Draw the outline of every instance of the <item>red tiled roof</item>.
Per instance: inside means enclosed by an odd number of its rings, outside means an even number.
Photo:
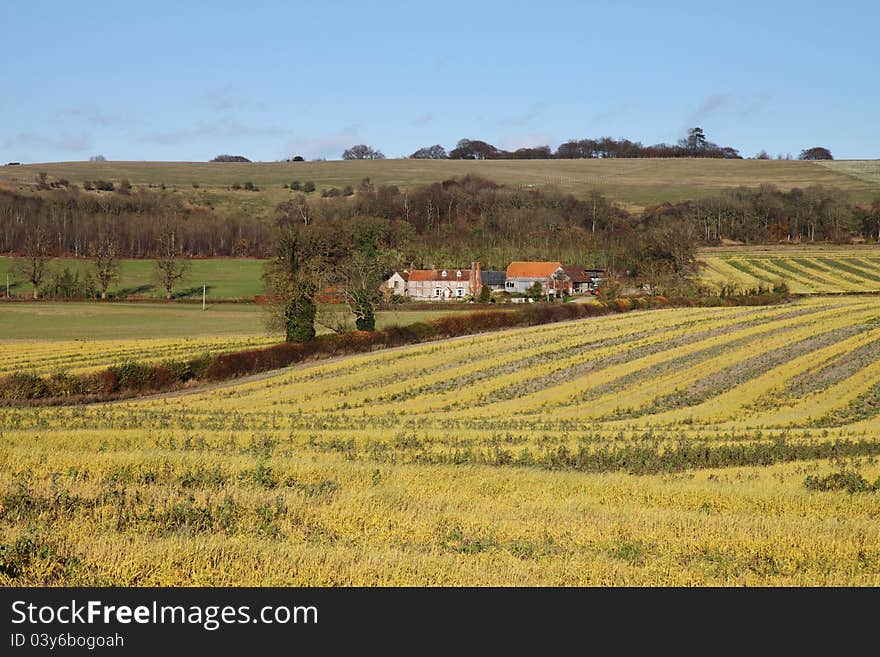
[[[590,276],[586,273],[582,267],[571,265],[569,266],[564,266],[563,270],[569,277],[573,283],[585,283],[590,281]]]
[[[548,278],[558,269],[562,266],[560,262],[541,262],[515,261],[510,263],[506,271],[506,278]]]
[[[470,279],[471,270],[445,269],[447,270],[410,270],[408,281],[466,281]],[[456,276],[457,271],[461,271],[461,277]],[[443,278],[442,271],[446,271],[447,275]]]

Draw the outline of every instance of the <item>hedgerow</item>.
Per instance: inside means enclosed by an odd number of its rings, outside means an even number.
[[[72,374],[58,373],[45,378],[35,374],[17,373],[0,378],[0,399],[15,403],[82,403],[109,400],[177,389],[193,382],[215,382],[277,369],[307,361],[352,354],[486,332],[595,317],[634,310],[721,305],[769,305],[786,301],[787,297],[773,293],[739,297],[711,297],[689,298],[646,297],[577,304],[533,304],[517,310],[492,310],[454,314],[425,322],[418,322],[402,327],[396,326],[373,332],[357,331],[319,336],[304,342],[291,342],[211,356],[206,354],[187,360],[169,360],[159,364],[127,362],[90,374]]]

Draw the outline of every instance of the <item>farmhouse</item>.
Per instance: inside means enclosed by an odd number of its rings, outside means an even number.
[[[482,270],[480,274],[481,282],[482,286],[487,287],[492,291],[502,291],[505,289],[506,271],[486,270]]]
[[[505,290],[511,293],[524,293],[536,282],[540,282],[543,293],[554,296],[558,296],[564,293],[571,294],[573,290],[571,280],[564,270],[563,265],[559,262],[543,262],[515,261],[508,266],[506,273]]]
[[[463,299],[479,294],[481,287],[481,280],[480,263],[475,261],[470,269],[448,269],[410,270],[405,288],[407,297],[412,300],[435,301],[444,301],[454,299]]]
[[[405,272],[394,272],[383,284],[382,291],[389,295],[394,295],[405,296],[406,292],[406,286],[408,278],[408,272],[404,271]]]
[[[606,270],[598,268],[588,269],[575,265],[567,265],[563,267],[565,273],[571,280],[571,286],[574,293],[590,293],[595,291],[604,279],[606,274]]]

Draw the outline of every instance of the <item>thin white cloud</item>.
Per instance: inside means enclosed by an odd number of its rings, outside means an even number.
[[[595,124],[602,123],[611,119],[618,119],[629,110],[629,105],[620,105],[618,106],[596,112],[591,117],[591,122]]]
[[[69,152],[79,152],[88,151],[91,147],[91,143],[88,137],[82,134],[78,135],[67,133],[56,135],[46,135],[29,132],[21,132],[4,140],[4,147],[8,149],[37,147]]]
[[[719,110],[730,106],[733,98],[730,94],[714,94],[707,97],[690,116],[688,120],[688,126],[691,127],[699,125],[704,122],[706,118],[715,113]]]
[[[751,95],[743,99],[737,114],[742,118],[746,118],[762,110],[767,106],[774,96],[774,92],[765,90]]]
[[[413,121],[413,125],[419,126],[427,124],[434,121],[435,117],[433,113],[427,112],[416,117]]]
[[[260,111],[264,111],[268,108],[263,101],[253,99],[246,97],[243,93],[229,89],[219,91],[212,91],[206,94],[205,98],[208,106],[217,111],[222,112],[226,112],[234,110],[251,109],[255,109]]]
[[[235,139],[257,137],[280,137],[284,135],[284,131],[276,126],[259,127],[248,125],[234,119],[224,119],[219,121],[211,121],[203,122],[192,128],[181,130],[152,133],[145,136],[143,141],[164,145],[173,145],[208,138],[222,138]]]
[[[762,110],[767,106],[774,95],[773,91],[763,90],[762,91],[740,94],[727,93],[710,95],[706,97],[693,113],[689,117],[686,124],[683,128],[683,132],[692,127],[700,125],[708,118],[717,114],[734,114],[739,118],[746,118]]]
[[[94,106],[76,106],[59,109],[56,113],[56,118],[61,121],[71,120],[88,124],[94,126],[104,127],[121,122],[121,117],[114,114],[107,113]]]
[[[523,126],[529,124],[543,114],[546,109],[546,103],[538,101],[534,103],[523,113],[503,121],[501,124],[515,126]]]

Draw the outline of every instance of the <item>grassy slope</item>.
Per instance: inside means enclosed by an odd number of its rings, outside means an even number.
[[[0,304],[0,343],[13,340],[93,340],[159,338],[183,338],[205,336],[254,336],[266,334],[263,307],[251,305],[209,305],[204,313],[199,305],[103,303],[8,303]],[[377,324],[381,328],[392,325],[405,325],[418,321],[427,321],[447,314],[442,310],[421,311],[379,311]]]
[[[172,192],[215,207],[237,209],[253,213],[265,213],[293,193],[281,186],[294,180],[315,182],[318,188],[356,186],[363,177],[370,177],[375,184],[393,184],[405,188],[467,174],[478,174],[508,185],[518,186],[553,187],[582,197],[595,189],[632,208],[665,201],[677,201],[714,194],[728,187],[773,184],[785,189],[821,184],[843,188],[856,200],[865,201],[880,193],[880,161],[836,162],[825,164],[796,161],[661,159],[490,161],[434,161],[392,159],[379,161],[343,161],[279,163],[109,162],[100,163],[78,162],[35,164],[0,168],[0,182],[16,186],[31,185],[40,171],[48,173],[50,179],[65,178],[80,185],[83,180],[107,179],[117,181],[126,178],[136,185],[168,185]],[[233,191],[230,185],[251,181],[261,189],[257,192]]]

